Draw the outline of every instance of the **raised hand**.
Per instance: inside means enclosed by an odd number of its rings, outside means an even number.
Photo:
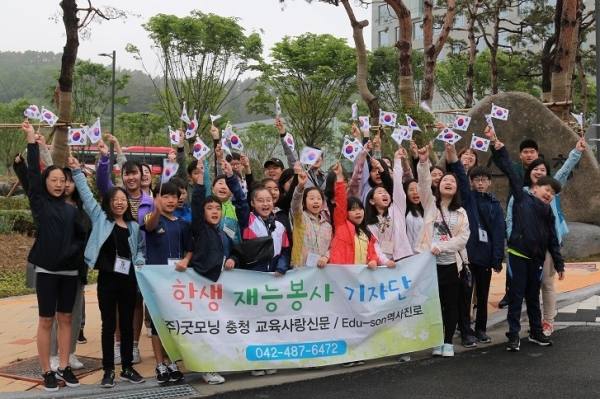
[[[280,117],[277,117],[275,121],[275,126],[281,135],[285,133],[285,126],[283,122]]]
[[[409,146],[413,156],[413,158],[418,158],[418,147],[415,141],[411,140],[409,143]]]
[[[97,147],[102,156],[108,156],[109,154],[109,150],[106,144],[101,140],[97,142]]]
[[[444,123],[436,120],[435,125],[437,130],[441,131],[443,130],[448,126]]]
[[[221,168],[224,174],[228,177],[229,177],[233,176],[233,172],[232,167],[230,163],[223,159],[221,161]]]
[[[337,181],[344,181],[344,174],[343,169],[339,161],[338,161],[333,168],[333,172],[334,172],[337,178]]]
[[[582,152],[585,150],[586,146],[586,142],[584,138],[582,138],[577,142],[576,146],[576,150],[581,153]]]
[[[456,145],[445,142],[445,146],[446,158],[447,162],[455,162],[459,159],[458,158],[455,146]]]
[[[356,138],[360,138],[360,130],[357,126],[357,125],[353,123],[351,128],[351,132],[354,137]]]
[[[210,133],[213,139],[215,140],[219,139],[220,135],[219,133],[219,129],[214,125],[212,125],[210,129]]]
[[[484,135],[490,140],[497,140],[496,135],[494,130],[491,126],[487,125],[484,131]]]
[[[422,148],[418,149],[419,162],[424,163],[428,162],[429,156],[429,145],[427,145]]]
[[[115,144],[118,144],[118,140],[114,135],[110,134],[105,134],[104,137],[108,142],[111,142]]]
[[[297,187],[301,190],[303,190],[307,181],[308,181],[308,176],[306,171],[301,171],[298,175],[298,183]]]
[[[74,157],[73,156],[69,156],[68,163],[69,168],[70,168],[73,170],[78,169],[80,168],[80,164],[78,160]]]
[[[293,167],[295,174],[299,174],[300,173],[304,170],[301,163],[300,162],[296,162]]]
[[[400,146],[398,150],[396,152],[395,151],[394,158],[399,159],[406,159],[408,158],[408,154],[406,150],[402,147]]]

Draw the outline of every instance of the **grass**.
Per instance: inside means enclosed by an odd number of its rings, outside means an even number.
[[[25,282],[27,257],[35,238],[23,234],[13,233],[11,234],[0,234],[0,298],[31,294],[35,293],[35,289],[26,287]],[[91,284],[97,282],[97,271],[91,270],[88,275],[88,282]]]

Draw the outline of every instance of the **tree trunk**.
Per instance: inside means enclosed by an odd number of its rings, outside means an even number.
[[[477,13],[478,5],[477,1],[468,0],[467,2],[468,18],[469,16],[468,24],[469,56],[469,62],[466,75],[467,81],[465,108],[470,108],[473,106],[474,90],[474,66],[476,58],[477,46],[475,39],[475,24]]]
[[[446,42],[453,23],[455,11],[455,0],[448,0],[442,29],[435,43],[433,43],[433,5],[432,0],[424,0],[423,26],[424,36],[424,57],[425,55],[423,89],[421,93],[421,102],[426,102],[431,108],[434,91],[434,85],[435,67],[437,62],[437,58]]]
[[[77,16],[77,7],[76,0],[62,0],[60,4],[63,11],[63,21],[65,28],[67,40],[63,50],[60,75],[58,80],[60,91],[59,97],[58,114],[59,121],[68,123],[71,122],[72,108],[72,82],[74,67],[76,62],[79,43],[78,32],[79,19]],[[68,129],[65,125],[56,129],[51,152],[54,163],[58,166],[63,167],[67,165],[68,161],[68,148],[67,144],[68,134]]]
[[[349,4],[348,0],[341,1],[345,9],[350,20],[353,31],[353,38],[355,45],[357,56],[357,84],[358,90],[363,100],[367,105],[369,109],[371,124],[373,130],[378,132],[379,126],[379,118],[380,108],[378,100],[370,91],[367,84],[367,52],[362,29],[370,24],[367,20],[357,21],[351,6]]]
[[[412,21],[410,11],[406,6],[402,0],[385,0],[385,3],[389,5],[394,11],[397,17],[399,25],[399,40],[395,45],[399,52],[399,85],[400,101],[402,105],[409,108],[415,105],[415,101],[414,82],[412,68]]]
[[[569,97],[571,81],[569,74],[573,48],[572,49],[573,39],[573,35],[576,34],[576,29],[577,0],[563,0],[563,4],[560,23],[561,28],[557,43],[556,54],[552,68],[551,85],[552,102],[568,101]],[[556,107],[550,107],[550,110],[556,114],[560,119],[565,119],[567,114],[567,107],[561,106]]]

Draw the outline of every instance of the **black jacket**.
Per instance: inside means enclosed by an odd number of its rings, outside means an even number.
[[[59,197],[52,196],[46,189],[46,179],[50,172],[58,168],[52,166],[45,169],[43,173],[40,173],[39,152],[38,144],[34,143],[27,146],[29,191],[28,195],[32,214],[36,229],[36,239],[27,258],[29,262],[48,271],[55,271],[78,270],[81,260],[81,254],[84,249],[84,241],[87,236],[76,208],[66,203],[63,196]]]
[[[503,210],[499,201],[492,193],[480,193],[470,188],[470,183],[463,166],[461,162],[457,162],[448,164],[447,170],[455,173],[458,179],[462,207],[466,210],[469,222],[470,232],[470,236],[466,246],[469,261],[472,265],[481,266],[488,268],[491,267],[498,271],[502,270],[502,261],[504,254],[505,223]],[[479,228],[486,230],[487,236],[487,242],[482,242],[479,237]],[[481,214],[485,218],[485,222],[481,220]]]
[[[555,218],[550,206],[523,190],[523,181],[517,174],[510,160],[508,152],[503,146],[498,153],[508,173],[509,181],[513,194],[514,201],[513,206],[513,225],[511,234],[508,240],[508,247],[543,265],[547,250],[550,254],[554,262],[554,266],[557,271],[564,271],[564,261],[561,255],[555,227]]]
[[[194,242],[194,250],[191,262],[193,269],[198,273],[212,281],[218,281],[224,263],[224,259],[233,259],[237,267],[239,261],[233,256],[231,256],[231,249],[233,245],[232,239],[224,232],[217,227],[207,224],[204,219],[204,206],[206,199],[206,190],[204,185],[195,185],[192,196],[192,231]]]

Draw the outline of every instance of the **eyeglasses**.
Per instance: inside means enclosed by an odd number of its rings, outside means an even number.
[[[487,183],[490,179],[486,178],[488,177],[485,177],[481,178],[476,178],[472,179],[473,183]]]
[[[112,201],[114,203],[127,203],[128,201],[127,199],[117,198],[113,198]]]

